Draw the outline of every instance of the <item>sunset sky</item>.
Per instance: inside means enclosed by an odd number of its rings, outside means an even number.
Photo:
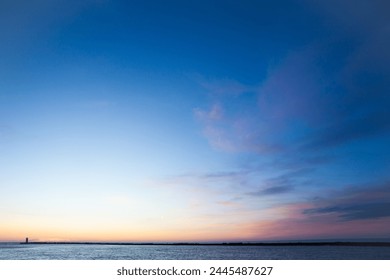
[[[239,241],[325,239],[390,238],[390,4],[387,0],[323,1],[302,0],[178,1],[38,0],[34,1],[4,0],[0,2],[0,241],[19,241],[27,237],[35,241]]]

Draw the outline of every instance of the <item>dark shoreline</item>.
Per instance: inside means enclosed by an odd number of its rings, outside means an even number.
[[[22,242],[19,244],[28,245],[35,245],[39,244],[50,245],[128,245],[140,245],[144,246],[148,245],[159,246],[363,246],[386,247],[390,247],[390,242],[254,242],[248,243],[244,242],[222,243],[140,243],[118,242],[27,242]]]

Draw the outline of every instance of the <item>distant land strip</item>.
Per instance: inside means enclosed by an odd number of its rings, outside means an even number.
[[[38,244],[57,245],[143,245],[166,246],[365,246],[386,247],[390,247],[390,242],[254,242],[250,242],[216,243],[143,243],[113,242],[26,242],[22,242],[19,244],[30,245]]]

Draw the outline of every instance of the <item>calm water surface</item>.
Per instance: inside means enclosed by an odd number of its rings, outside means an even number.
[[[171,246],[167,245],[163,246],[153,245],[79,245],[67,244],[61,245],[39,244],[31,244],[29,245],[4,243],[0,245],[0,259],[5,260],[93,260],[97,259],[108,260],[216,260],[313,260],[317,259],[322,260],[355,260],[359,259],[368,260],[390,260],[390,247],[330,246],[218,246]]]

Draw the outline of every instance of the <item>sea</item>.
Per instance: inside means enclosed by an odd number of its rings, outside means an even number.
[[[0,260],[390,260],[390,246],[325,246],[217,246],[209,245],[205,246],[199,245],[118,245],[84,244],[30,244],[28,245],[16,243],[0,243]]]

